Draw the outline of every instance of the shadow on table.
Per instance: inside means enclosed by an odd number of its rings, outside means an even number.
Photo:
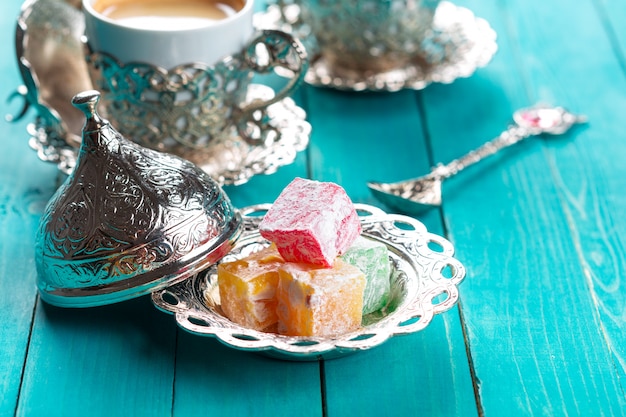
[[[176,326],[172,318],[156,309],[152,304],[150,298],[146,296],[110,305],[78,309],[74,308],[59,308],[40,301],[42,316],[49,331],[55,334],[65,334],[69,337],[80,338],[105,339],[107,344],[112,345],[122,344],[126,350],[134,350],[138,352],[160,350],[165,354],[171,355],[175,346]]]

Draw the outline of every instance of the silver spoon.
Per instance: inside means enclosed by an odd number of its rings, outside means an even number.
[[[433,206],[440,206],[442,202],[442,182],[468,167],[495,153],[504,148],[515,144],[529,137],[544,134],[559,135],[568,131],[574,124],[587,122],[586,116],[575,115],[560,107],[537,106],[516,111],[513,116],[514,123],[497,137],[463,156],[445,165],[439,164],[433,168],[429,174],[418,178],[392,183],[368,182],[367,185],[378,200],[390,207],[409,214],[417,214]]]

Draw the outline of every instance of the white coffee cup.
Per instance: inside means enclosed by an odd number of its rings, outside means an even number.
[[[82,0],[85,17],[86,60],[95,89],[101,91],[101,114],[109,120],[117,130],[132,140],[145,146],[183,156],[190,151],[203,150],[235,125],[241,138],[252,144],[263,140],[262,135],[253,135],[267,107],[289,95],[302,80],[308,65],[307,55],[299,41],[283,31],[267,30],[257,33],[252,22],[253,0]],[[188,2],[198,5],[216,1],[231,4],[231,12],[222,19],[198,23],[194,18],[183,22],[183,27],[173,27],[167,22],[141,27],[107,15],[104,5],[146,5],[160,2],[175,6]],[[289,80],[284,86],[275,89],[272,97],[247,101],[248,88],[255,74],[266,74],[273,70]],[[165,20],[171,17],[166,10]]]
[[[224,57],[240,51],[252,37],[254,30],[252,22],[253,12],[253,0],[221,0],[221,4],[230,4],[232,12],[229,16],[218,20],[205,19],[204,22],[191,18],[184,28],[172,26],[177,24],[172,17],[168,24],[168,19],[154,20],[154,25],[142,25],[127,23],[123,20],[111,17],[102,11],[117,4],[151,4],[146,1],[122,0],[82,0],[85,17],[85,34],[92,50],[109,54],[115,57],[122,63],[135,62],[147,63],[167,69],[183,64],[198,62],[208,64],[213,64]],[[204,0],[212,4],[215,0]],[[200,5],[204,1],[195,1]],[[179,0],[172,3],[181,3]]]

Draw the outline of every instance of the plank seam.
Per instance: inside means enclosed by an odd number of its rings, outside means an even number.
[[[325,372],[325,363],[323,359],[319,359],[320,381],[321,398],[322,416],[327,417],[328,415],[327,404],[327,392]]]
[[[462,332],[465,345],[466,356],[467,356],[474,394],[477,411],[479,417],[484,417],[484,409],[482,405],[481,397],[480,392],[480,381],[477,376],[473,358],[472,353],[471,355],[470,340],[468,334],[466,323],[462,310],[462,303],[460,299],[458,302],[458,309]]]
[[[26,349],[24,357],[18,390],[14,411],[14,416],[17,416],[19,407],[22,390],[24,381],[26,366],[28,360],[30,348],[31,341],[34,327],[35,317],[40,300],[37,292],[34,305],[32,310],[28,336],[27,341]]]
[[[176,387],[177,365],[178,352],[179,340],[179,333],[180,329],[176,325],[175,332],[175,340],[174,351],[173,366],[172,391],[171,407],[170,416],[174,416],[175,411],[176,391]]]
[[[421,91],[417,91],[415,97],[419,116],[421,120],[421,126],[422,134],[424,138],[424,142],[426,149],[426,153],[429,165],[432,167],[435,165],[434,156],[434,151],[432,145],[432,140],[431,136],[429,132],[424,101]]]

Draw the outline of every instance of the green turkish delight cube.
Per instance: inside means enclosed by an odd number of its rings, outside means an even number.
[[[366,284],[364,293],[363,308],[363,315],[368,314],[379,310],[386,306],[390,295],[390,275],[391,267],[387,247],[384,243],[363,237],[360,235],[341,257],[346,262],[360,269],[364,274],[366,278]]]

